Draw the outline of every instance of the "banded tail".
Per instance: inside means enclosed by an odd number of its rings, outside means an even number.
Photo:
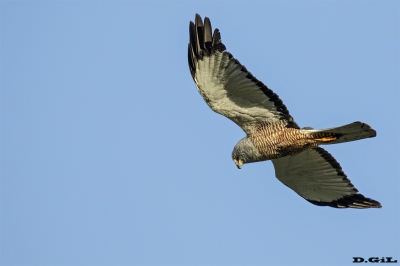
[[[377,132],[368,125],[368,124],[360,122],[353,122],[353,123],[338,127],[334,128],[324,129],[320,130],[306,129],[302,129],[303,132],[308,134],[320,144],[333,144],[342,143],[346,142],[359,140],[361,139],[375,137]]]

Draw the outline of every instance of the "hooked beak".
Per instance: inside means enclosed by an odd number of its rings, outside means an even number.
[[[243,161],[239,159],[239,160],[234,159],[234,163],[235,163],[238,169],[241,169],[242,164],[243,166]]]

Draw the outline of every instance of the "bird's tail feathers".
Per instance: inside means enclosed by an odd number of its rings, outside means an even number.
[[[317,141],[320,144],[334,144],[346,142],[359,140],[361,139],[375,137],[377,132],[368,125],[368,124],[360,122],[356,122],[335,128],[324,129],[320,130],[314,130],[307,128],[302,129],[302,131],[310,135],[310,137]]]

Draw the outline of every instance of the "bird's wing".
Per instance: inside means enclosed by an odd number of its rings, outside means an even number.
[[[281,99],[269,88],[256,78],[227,51],[225,45],[221,42],[221,38],[219,30],[215,29],[213,35],[210,21],[206,16],[204,24],[200,16],[196,13],[195,23],[191,22],[189,27],[190,39],[188,50],[188,59],[190,72],[201,95],[212,110],[230,119],[240,126],[246,133],[250,133],[253,126],[257,121],[261,120],[271,122],[279,120],[287,120],[289,125],[293,127],[298,127],[293,120]]]
[[[276,177],[283,183],[304,198],[315,205],[324,206],[328,206],[338,208],[345,208],[349,207],[356,208],[381,208],[381,204],[374,200],[367,198],[360,194],[347,177],[340,165],[330,153],[319,147],[311,149],[308,149],[298,154],[277,159],[272,160],[275,168]]]

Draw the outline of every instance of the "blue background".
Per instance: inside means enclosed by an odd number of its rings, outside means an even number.
[[[399,1],[267,1],[263,2],[217,1],[1,1],[1,265],[326,265],[351,265],[354,257],[392,257],[400,261],[399,155],[400,139],[400,80]],[[210,110],[195,88],[187,63],[188,25],[196,13],[210,17],[212,25],[219,28],[228,50],[255,75],[278,94],[300,126],[327,128],[358,121],[369,123],[379,133],[376,138],[326,147],[340,163],[349,178],[362,194],[382,202],[383,209],[343,210],[311,205],[277,180],[271,162],[248,164],[238,171],[231,158],[231,151],[244,132],[232,122]]]

